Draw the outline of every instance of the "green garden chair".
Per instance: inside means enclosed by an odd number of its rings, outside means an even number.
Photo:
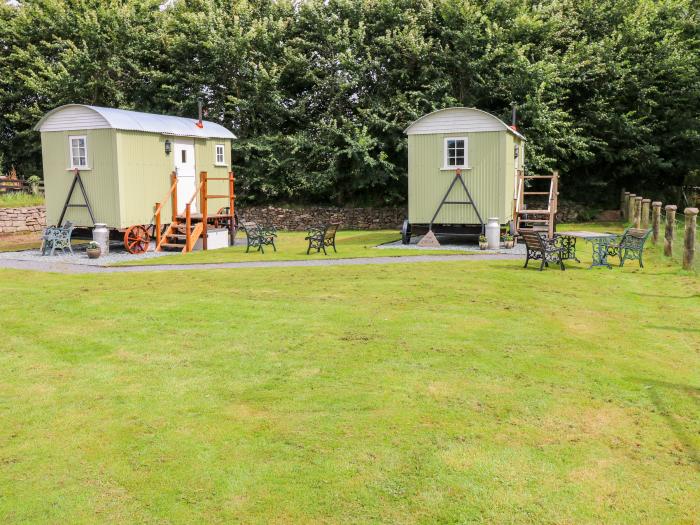
[[[643,268],[643,252],[645,243],[653,229],[640,229],[629,227],[623,233],[617,241],[613,241],[608,247],[608,256],[618,256],[620,260],[620,267],[624,266],[625,260],[638,260],[640,267]]]

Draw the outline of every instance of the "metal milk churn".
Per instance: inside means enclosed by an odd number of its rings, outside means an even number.
[[[109,252],[109,236],[110,232],[106,224],[102,223],[95,223],[92,234],[93,240],[99,244],[101,251],[101,255],[107,255]]]
[[[500,245],[500,225],[498,216],[493,218],[489,218],[487,224],[485,228],[486,232],[486,236],[488,244],[488,249],[499,249]]]

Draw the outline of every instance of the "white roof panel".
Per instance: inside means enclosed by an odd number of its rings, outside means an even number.
[[[78,104],[69,104],[57,108],[47,113],[37,124],[34,129],[40,131],[79,130],[88,127],[92,129],[100,127],[124,130],[130,130],[189,137],[236,139],[235,135],[219,124],[205,120],[201,128],[197,126],[197,119],[165,115],[160,115],[112,108],[108,108]],[[94,112],[96,118],[89,125],[84,113]],[[75,118],[78,114],[82,114],[84,118]]]
[[[454,107],[435,111],[421,117],[408,126],[403,132],[409,135],[443,133],[496,131],[507,131],[524,140],[524,136],[490,113],[474,108]]]

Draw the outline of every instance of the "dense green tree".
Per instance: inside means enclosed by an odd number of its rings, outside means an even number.
[[[31,128],[44,112],[63,103],[79,102],[195,116],[198,97],[204,99],[207,117],[229,127],[239,138],[234,144],[234,160],[241,197],[255,202],[400,203],[406,197],[406,139],[402,132],[411,121],[432,110],[453,105],[477,106],[509,121],[511,104],[518,105],[520,129],[529,137],[527,168],[534,172],[560,169],[565,195],[590,202],[615,202],[620,187],[652,189],[687,183],[700,175],[700,40],[697,0],[306,0],[176,0],[163,9],[161,0],[24,0],[19,7],[0,6],[0,157],[25,177],[40,171],[39,137]]]

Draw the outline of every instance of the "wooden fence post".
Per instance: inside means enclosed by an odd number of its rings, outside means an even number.
[[[628,215],[629,204],[630,192],[626,191],[625,190],[623,197],[621,208],[622,216],[623,219],[627,219]]]
[[[630,193],[628,203],[626,218],[628,222],[633,222],[634,218],[634,206],[636,194]]]
[[[642,199],[641,220],[641,228],[645,229],[649,229],[650,219],[650,209],[651,199]]]
[[[698,208],[693,208],[689,207],[684,209],[685,219],[684,253],[683,256],[683,268],[690,271],[693,267],[695,248],[696,224],[698,212]]]
[[[621,191],[620,204],[620,210],[624,216],[624,210],[626,194],[628,194],[628,191],[627,193],[623,187]]]
[[[642,203],[643,197],[639,196],[635,196],[634,203],[634,221],[633,221],[635,228],[640,229],[641,225]]]
[[[652,204],[652,242],[654,245],[658,244],[660,225],[660,219],[662,202],[658,201],[654,201]]]
[[[665,231],[664,256],[672,257],[672,246],[675,235],[675,217],[677,206],[675,205],[666,205],[665,210],[666,210]]]

